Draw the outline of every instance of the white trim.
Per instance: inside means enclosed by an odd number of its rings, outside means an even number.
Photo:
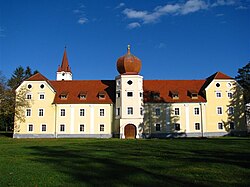
[[[222,97],[222,91],[220,91],[216,90],[215,93],[216,98],[223,98]],[[220,97],[218,97],[217,93],[218,94],[220,94]]]
[[[199,107],[193,107],[193,113],[195,116],[199,116],[201,112],[201,111]],[[198,109],[198,114],[195,114],[195,109]]]
[[[85,124],[81,123],[80,123],[78,127],[78,132],[81,133],[85,133],[85,128],[86,130]],[[81,129],[81,125],[83,125],[83,131],[79,130]]]
[[[45,100],[45,92],[39,92],[38,95],[38,100]],[[42,99],[39,97],[42,95],[44,95],[44,98]]]
[[[70,105],[70,132],[73,133],[74,133],[74,123],[75,119],[74,116],[74,112],[75,110],[73,109],[75,108]]]
[[[221,130],[220,131],[224,130],[224,128],[223,123],[221,122],[217,122],[217,130]],[[219,128],[219,123],[221,123],[222,125],[222,129]]]
[[[174,107],[174,115],[177,116],[181,116],[181,112],[180,107]],[[179,110],[179,114],[177,114],[175,113],[175,109],[179,109],[178,112]]]
[[[99,108],[99,116],[101,117],[105,117],[105,109],[103,108]],[[103,110],[103,115],[101,115],[101,110]]]
[[[89,105],[90,107],[90,134],[94,134],[94,121],[95,117],[94,114],[94,105]]]
[[[197,131],[201,131],[201,123],[199,122],[194,122],[194,130]],[[196,124],[199,124],[199,129],[196,129]]]
[[[41,123],[40,126],[40,132],[45,133],[47,132],[47,124],[45,123]],[[46,127],[46,131],[42,131],[42,125],[45,125]]]
[[[45,109],[43,108],[38,108],[38,112],[38,117],[43,117],[45,116]],[[43,110],[43,115],[41,116],[39,114],[40,114],[40,110]]]
[[[31,108],[26,108],[25,112],[25,116],[29,118],[30,117],[32,116],[32,109]],[[30,116],[27,115],[27,110],[29,109],[30,111]]]
[[[32,92],[28,92],[27,94],[26,92],[25,99],[25,100],[29,101],[32,100],[33,96]],[[26,97],[29,95],[31,95],[31,98],[29,99]]]
[[[59,130],[58,131],[59,133],[63,133],[66,132],[66,124],[64,123],[60,123],[59,126]],[[64,125],[64,131],[61,131],[61,125]]]
[[[59,117],[67,117],[66,116],[66,109],[64,108],[60,108],[59,113]],[[64,110],[65,111],[63,116],[61,114],[61,110]]]
[[[185,106],[186,120],[186,132],[189,132],[190,130],[190,121],[189,110],[189,106],[187,103]]]
[[[27,125],[27,132],[29,133],[34,132],[34,124],[30,123],[28,124]],[[32,131],[29,131],[29,125],[32,125]]]
[[[222,106],[217,106],[216,109],[216,114],[219,115],[223,115],[223,107]],[[221,114],[218,113],[218,108],[220,107],[221,109]]]

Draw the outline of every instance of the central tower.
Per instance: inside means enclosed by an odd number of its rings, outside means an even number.
[[[135,56],[131,54],[130,50],[130,46],[128,44],[127,53],[123,56],[117,59],[117,69],[120,75],[116,76],[116,117],[119,121],[120,131],[120,138],[140,138],[142,133],[143,119],[143,77],[139,74],[141,67],[141,60]]]

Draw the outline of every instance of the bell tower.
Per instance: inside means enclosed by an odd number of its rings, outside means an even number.
[[[140,138],[142,133],[143,115],[143,77],[139,74],[141,67],[141,60],[135,56],[131,54],[130,50],[130,46],[128,44],[127,52],[124,56],[120,57],[117,61],[117,69],[120,74],[116,78],[116,117],[119,121],[120,129],[120,138]]]
[[[64,53],[62,61],[61,66],[59,65],[57,72],[57,75],[56,80],[60,81],[61,80],[72,80],[72,73],[69,65],[66,51],[66,46],[64,52]]]

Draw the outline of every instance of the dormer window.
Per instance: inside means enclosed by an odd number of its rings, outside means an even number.
[[[105,97],[106,93],[103,91],[101,92],[99,92],[98,95],[99,99],[105,99]]]
[[[86,100],[87,96],[87,92],[86,92],[83,91],[79,93],[79,99],[82,100]]]
[[[171,94],[172,99],[179,99],[179,92],[177,91],[170,91],[170,96]]]
[[[68,92],[62,92],[60,95],[60,97],[62,100],[66,100],[68,95]]]
[[[151,97],[154,99],[160,99],[160,93],[158,92],[151,92]]]
[[[188,92],[190,97],[193,99],[197,99],[198,97],[198,92],[195,90],[189,90]]]

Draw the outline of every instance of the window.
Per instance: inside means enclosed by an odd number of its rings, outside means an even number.
[[[40,87],[42,89],[45,87],[44,84],[41,84]]]
[[[120,116],[120,108],[116,108],[116,115],[119,116]]]
[[[127,84],[131,85],[133,83],[130,79],[127,83]]]
[[[64,132],[65,130],[65,126],[66,125],[62,124],[60,126],[60,132]]]
[[[102,91],[98,93],[99,99],[105,99],[105,97],[106,93],[103,91]]]
[[[46,132],[46,125],[44,124],[42,124],[41,129],[42,132]]]
[[[84,132],[84,124],[80,124],[80,132]]]
[[[80,91],[78,97],[79,95],[79,99],[82,100],[86,100],[87,96],[87,92],[85,91]]]
[[[33,88],[32,87],[31,83],[30,85],[29,83],[27,87],[29,88],[27,89],[29,89]]]
[[[175,108],[174,111],[174,115],[180,115],[180,113],[179,108]]]
[[[223,123],[219,122],[218,125],[218,129],[222,130],[223,128]]]
[[[104,109],[100,109],[100,116],[104,116]]]
[[[120,91],[116,93],[116,97],[119,98],[120,96]]]
[[[173,90],[169,92],[171,93],[170,94],[173,99],[179,99],[179,92],[177,90]]]
[[[141,91],[140,93],[140,97],[143,97],[143,93]]]
[[[66,113],[65,109],[61,109],[60,111],[60,115],[63,116],[67,115],[66,114]]]
[[[233,97],[233,93],[232,92],[228,92],[228,94],[227,94],[229,99],[232,99]]]
[[[27,94],[26,97],[27,100],[31,100],[32,99],[32,95],[31,94]]]
[[[100,131],[102,131],[103,133],[104,129],[104,124],[101,124],[100,127]]]
[[[221,116],[222,112],[222,107],[217,107],[217,114],[220,114]]]
[[[33,127],[32,123],[31,125],[30,123],[28,126],[28,131],[31,132],[34,130]]]
[[[234,114],[234,107],[230,106],[228,109],[228,114],[230,115]]]
[[[155,110],[155,114],[156,116],[160,116],[161,110],[160,112],[160,108],[156,108]]]
[[[129,97],[133,97],[133,92],[127,92],[127,96]]]
[[[200,123],[195,123],[195,130],[200,130]]]
[[[66,100],[68,95],[68,92],[64,91],[60,94],[60,98],[63,100]]]
[[[229,122],[229,126],[230,130],[234,130],[235,129],[235,125],[234,122]]]
[[[180,129],[180,124],[179,123],[175,123],[174,126],[174,130],[179,131]]]
[[[31,116],[31,109],[26,109],[26,116]]]
[[[220,87],[220,83],[216,83],[216,87]]]
[[[221,98],[222,96],[221,92],[216,92],[216,96],[217,98]]]
[[[156,131],[161,131],[161,125],[160,124],[156,124]]]
[[[140,109],[140,115],[143,115],[144,112],[142,106]]]
[[[42,100],[46,97],[45,96],[44,94],[39,94],[39,99]]]
[[[128,114],[129,115],[133,115],[133,107],[129,107],[127,108]]]
[[[84,116],[85,114],[85,110],[84,109],[80,109],[80,116]]]
[[[194,108],[194,113],[195,115],[199,115],[199,108]]]
[[[44,116],[44,109],[39,109],[39,114],[37,115],[41,116]]]

